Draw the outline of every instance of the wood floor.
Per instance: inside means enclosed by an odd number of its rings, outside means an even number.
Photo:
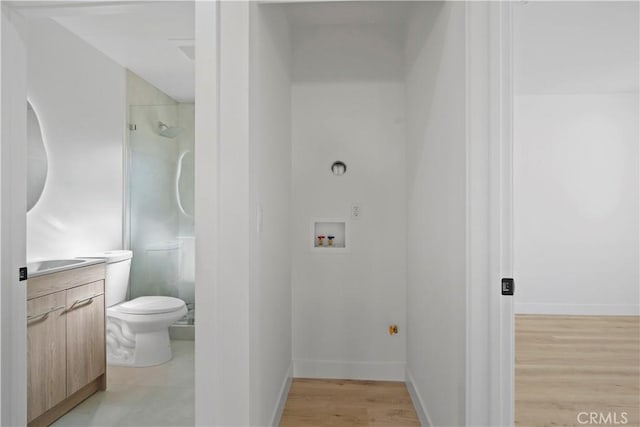
[[[640,317],[608,316],[520,316],[516,317],[516,342],[515,411],[516,425],[526,427],[601,425],[617,425],[640,426]],[[281,427],[316,426],[418,426],[419,422],[404,383],[400,382],[294,379],[281,422]],[[594,413],[598,422],[589,422]]]
[[[321,426],[387,426],[391,427],[414,426],[420,425],[405,384],[401,382],[303,379],[295,378],[293,382],[286,404],[280,425],[282,427]]]
[[[515,381],[516,409],[515,416],[517,426],[578,426],[587,424],[640,426],[640,317],[604,316],[520,316],[516,317],[516,373]],[[585,423],[590,417],[580,412],[595,412],[599,423]]]

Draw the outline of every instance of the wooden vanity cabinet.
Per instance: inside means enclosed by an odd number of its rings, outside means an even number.
[[[105,306],[104,291],[105,264],[98,264],[32,278],[27,283],[27,322],[28,362],[27,409],[29,426],[45,426],[50,424],[95,392],[106,388]]]

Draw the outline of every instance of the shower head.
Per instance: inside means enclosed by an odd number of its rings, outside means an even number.
[[[160,121],[158,123],[158,127],[159,135],[169,138],[174,138],[180,134],[182,130],[182,128],[178,127],[167,126],[167,125]]]

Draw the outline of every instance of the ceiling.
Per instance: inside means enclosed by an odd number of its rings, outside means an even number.
[[[638,91],[639,55],[639,4],[634,2],[547,2],[530,1],[514,4],[514,55],[515,89],[518,94],[608,92]],[[52,18],[124,67],[129,69],[179,101],[194,102],[194,63],[193,59],[194,45],[194,1],[33,1],[12,3],[30,18]],[[299,4],[286,4],[293,37],[301,30],[319,26],[344,26],[355,25],[385,28],[388,33],[400,34],[411,12],[412,2],[306,2]]]
[[[515,90],[517,94],[593,93],[638,91],[640,42],[639,23],[639,2],[545,2],[531,1],[514,5],[514,70]]]
[[[53,19],[122,66],[129,69],[178,101],[183,102],[193,102],[195,97],[194,62],[194,46],[195,8],[194,1],[139,1],[31,2],[16,2],[17,8],[26,16],[33,19],[44,18]]]
[[[404,80],[404,48],[407,22],[416,2],[373,2],[369,1],[355,2],[336,1],[323,3],[309,2],[284,5],[291,30],[290,34],[292,47],[292,77],[294,81],[316,82],[323,81],[398,81]]]

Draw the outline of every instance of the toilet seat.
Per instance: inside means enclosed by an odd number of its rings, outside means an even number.
[[[124,302],[117,306],[118,311],[128,314],[146,315],[168,313],[181,310],[185,305],[184,301],[177,298],[162,296],[142,296],[129,301]]]

